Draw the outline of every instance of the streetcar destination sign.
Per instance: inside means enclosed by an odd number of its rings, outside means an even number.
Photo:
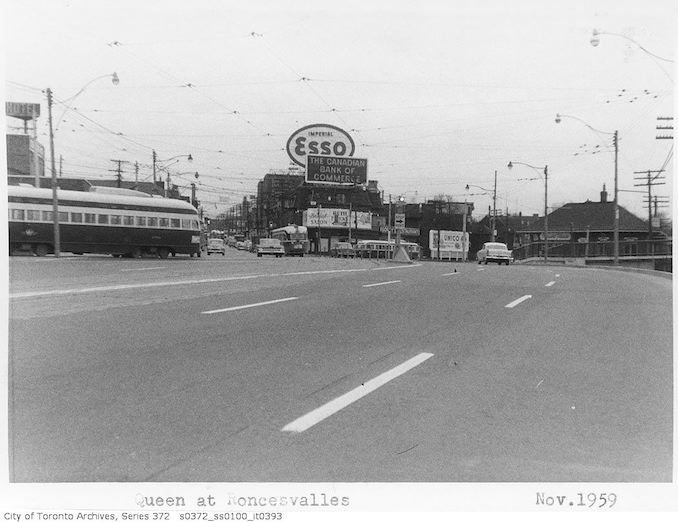
[[[286,148],[289,156],[293,162],[300,166],[306,167],[306,155],[319,155],[324,156],[347,157],[353,156],[355,149],[355,143],[349,134],[345,131],[335,126],[327,124],[314,124],[300,128],[292,134],[288,140]]]
[[[345,184],[355,185],[367,183],[367,159],[327,156],[307,155],[306,178],[306,182],[313,183],[322,183]]]

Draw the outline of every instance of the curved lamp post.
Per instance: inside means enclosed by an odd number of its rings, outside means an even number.
[[[165,159],[160,159],[158,158],[155,150],[152,150],[152,158],[153,180],[154,186],[156,182],[156,165],[159,163],[165,163],[172,160],[184,157],[186,157],[189,162],[193,162],[193,158],[190,153],[188,154],[178,155]],[[167,173],[167,185],[165,191],[165,197],[169,196],[168,195],[169,187],[169,183],[170,179],[168,170]],[[167,168],[162,166],[161,166],[161,168]]]
[[[540,167],[536,167],[527,163],[516,161],[510,161],[507,166],[511,170],[514,164],[523,165],[533,169],[538,172],[543,171],[543,177],[545,193],[544,198],[544,262],[548,262],[548,166]]]
[[[49,132],[52,194],[53,210],[53,222],[54,234],[53,238],[54,246],[54,257],[60,257],[60,239],[57,186],[57,181],[55,164],[54,141],[54,128],[52,115],[53,97],[52,89],[48,87],[45,92],[47,97],[48,109]],[[119,84],[119,78],[116,72],[100,76],[93,79],[86,84],[74,95],[69,98],[64,102],[73,100],[83,92],[93,82],[103,78],[112,78],[112,82],[115,86]],[[61,116],[57,123],[57,127],[63,117],[70,108],[68,106]]]
[[[594,28],[592,34],[590,42],[593,47],[597,47],[600,42],[599,35],[611,35],[620,37],[629,41],[636,45],[640,49],[648,55],[663,61],[672,63],[675,61],[670,59],[659,56],[651,52],[645,48],[635,40],[625,35],[617,33],[601,31]]]
[[[560,114],[556,114],[555,122],[560,123],[563,118],[569,118],[577,120],[596,133],[604,134],[613,136],[614,154],[614,199],[613,203],[614,213],[614,230],[613,234],[614,238],[614,251],[613,258],[614,265],[619,265],[619,230],[618,185],[618,131],[610,132],[602,131],[593,127],[584,120],[575,116]]]

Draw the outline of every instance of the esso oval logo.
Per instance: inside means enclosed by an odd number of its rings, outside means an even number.
[[[334,156],[341,157],[353,156],[355,149],[355,143],[349,134],[345,131],[335,126],[327,124],[315,124],[303,127],[292,134],[288,140],[286,148],[289,156],[295,163],[306,168],[306,155]]]

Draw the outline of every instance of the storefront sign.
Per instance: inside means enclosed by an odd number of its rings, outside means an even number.
[[[334,228],[349,229],[349,209],[339,208],[309,208],[303,212],[303,225],[309,227]],[[372,215],[368,212],[354,212],[350,212],[350,225],[352,229],[367,230],[372,230]]]

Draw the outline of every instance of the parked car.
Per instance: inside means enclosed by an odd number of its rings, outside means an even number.
[[[207,245],[207,254],[209,255],[212,253],[225,255],[225,251],[226,247],[225,243],[223,239],[213,238],[209,238]]]
[[[351,243],[347,242],[336,242],[332,247],[330,253],[331,257],[355,257],[356,253],[355,249]]]
[[[477,253],[477,259],[479,264],[483,263],[488,265],[488,262],[495,262],[499,264],[505,263],[507,265],[511,264],[512,254],[508,249],[506,244],[495,242],[488,242],[483,244],[483,246]]]
[[[244,250],[244,242],[242,241],[237,241],[235,245],[235,248],[238,250]]]
[[[258,257],[262,257],[264,255],[274,255],[277,257],[282,257],[285,253],[284,248],[281,243],[279,239],[267,238],[262,238],[257,246],[256,252]]]

